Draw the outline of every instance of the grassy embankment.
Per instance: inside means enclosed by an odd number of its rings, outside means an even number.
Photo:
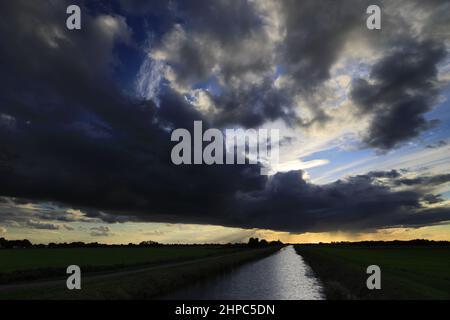
[[[43,248],[21,249],[14,249],[0,250],[0,284],[22,281],[26,281],[54,277],[65,277],[65,271],[66,267],[73,264],[81,267],[84,272],[106,271],[131,267],[181,261],[192,259],[202,258],[219,254],[224,254],[234,252],[241,249],[227,247],[213,246],[194,246],[190,247],[166,247],[144,248],[123,247],[97,248],[57,248],[53,249]]]
[[[48,249],[18,250],[10,250],[0,251],[0,260],[4,261],[5,256],[15,257],[14,261],[9,260],[7,265],[2,264],[0,270],[16,271],[20,268],[41,267],[34,270],[45,270],[45,266],[59,265],[58,269],[63,278],[59,281],[46,281],[30,287],[19,287],[0,288],[0,299],[141,299],[154,298],[178,288],[196,281],[219,273],[241,264],[270,254],[279,249],[274,247],[259,249],[190,247],[180,248],[110,248]],[[65,268],[71,264],[79,264],[82,270],[82,290],[66,290],[65,277]],[[112,266],[116,269],[121,266],[139,266],[147,266],[144,270],[136,272],[119,272],[123,270],[130,270],[130,268],[116,270],[116,274],[101,276],[85,274],[84,270],[89,269],[97,271],[102,269],[106,270]]]
[[[437,247],[401,246],[375,247],[332,245],[298,245],[294,248],[302,256],[322,282],[325,288],[325,293],[328,299],[450,299],[450,246]],[[366,272],[366,268],[370,265],[378,265],[381,269],[381,290],[367,290],[366,281],[369,276]]]

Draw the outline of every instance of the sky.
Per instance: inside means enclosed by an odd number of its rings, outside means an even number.
[[[297,0],[139,1],[135,0],[87,1],[1,1],[0,46],[0,237],[30,240],[37,243],[83,241],[87,242],[124,243],[152,240],[164,243],[222,243],[247,241],[249,237],[298,242],[416,239],[450,240],[450,28],[449,1],[437,0],[353,1]],[[176,165],[171,162],[171,133],[178,128],[192,130],[194,121],[202,121],[204,129],[276,129],[280,131],[279,162],[239,165]],[[68,30],[66,7],[76,3],[81,9],[81,30]],[[381,7],[381,30],[369,30],[366,25],[368,5]],[[261,167],[269,167],[271,176],[260,175]]]

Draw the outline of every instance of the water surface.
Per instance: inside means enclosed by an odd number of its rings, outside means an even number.
[[[269,256],[256,261],[245,264],[219,276],[195,284],[175,292],[164,297],[164,299],[182,299],[203,300],[207,299],[236,300],[306,300],[324,299],[322,287],[319,281],[314,275],[310,267],[306,264],[301,256],[297,254],[292,246],[288,246]]]

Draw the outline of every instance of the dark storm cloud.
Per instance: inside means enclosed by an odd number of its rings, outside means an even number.
[[[367,8],[370,4],[380,4],[380,1],[349,1],[341,2],[329,0],[323,1],[306,0],[306,1],[286,0],[281,2],[282,14],[286,29],[286,38],[283,43],[281,63],[285,66],[288,74],[293,76],[299,89],[303,91],[312,90],[330,77],[330,69],[337,60],[352,31],[362,32],[366,35],[370,35],[365,26],[366,17],[365,13]]]
[[[240,50],[244,50],[245,41],[250,41],[255,34],[263,40],[268,38],[263,34],[261,18],[255,10],[254,6],[245,0],[222,0],[211,2],[200,0],[193,0],[188,2],[184,1],[173,2],[174,13],[178,18],[178,23],[168,35],[161,45],[170,51],[172,45],[176,45],[177,52],[170,52],[169,62],[176,73],[178,81],[186,85],[193,85],[199,82],[207,80],[212,74],[213,68],[217,62],[221,69],[220,73],[225,78],[225,82],[229,82],[231,77],[238,77],[250,72],[258,73],[267,71],[271,67],[267,57],[258,54],[250,59],[235,59]],[[265,43],[256,44],[263,50]],[[222,56],[215,55],[221,51]]]
[[[176,76],[175,83],[188,88],[201,86],[213,81],[217,82],[220,93],[210,95],[210,99],[214,102],[217,113],[212,119],[218,126],[226,124],[241,125],[248,127],[256,127],[267,121],[281,118],[286,120],[295,118],[295,114],[286,108],[291,108],[290,95],[273,87],[274,66],[273,55],[274,43],[267,31],[260,13],[255,9],[255,4],[244,0],[229,1],[225,0],[210,2],[197,0],[187,2],[183,1],[173,2],[174,14],[178,17],[177,23],[157,46],[155,50],[161,50],[165,56],[164,60],[171,68]]]
[[[438,208],[428,209],[422,211],[421,214],[406,214],[402,217],[400,217],[397,221],[398,224],[403,226],[420,227],[424,225],[436,225],[440,224],[444,221],[450,221],[448,209]]]
[[[296,122],[297,116],[290,106],[291,102],[287,93],[273,88],[271,85],[266,83],[266,85],[260,85],[246,89],[232,90],[228,93],[217,97],[212,98],[219,110],[218,114],[212,117],[212,122],[220,127],[229,124],[240,124],[247,128],[256,128],[267,121],[273,121],[279,119],[283,119],[287,124],[292,125]]]
[[[255,86],[232,88],[233,74],[242,68],[239,77],[251,73],[265,80],[266,64],[239,63],[240,59],[224,62],[223,78],[230,86],[219,100],[223,113],[211,119],[196,111],[183,96],[167,87],[161,91],[159,107],[150,101],[141,101],[127,95],[116,81],[116,68],[121,65],[115,50],[119,44],[127,44],[132,34],[123,16],[83,11],[84,28],[79,33],[65,30],[65,2],[45,2],[15,1],[1,3],[2,21],[0,25],[0,122],[0,195],[17,198],[15,205],[48,202],[81,210],[86,219],[99,219],[106,222],[147,221],[212,224],[241,227],[266,228],[299,232],[308,231],[354,230],[402,225],[424,225],[450,219],[448,211],[437,209],[423,215],[422,199],[430,202],[429,191],[414,190],[398,191],[392,185],[401,178],[401,172],[376,172],[321,186],[309,183],[302,178],[301,172],[280,173],[270,178],[260,176],[260,165],[222,166],[176,166],[171,163],[170,152],[173,145],[170,141],[171,129],[186,128],[192,131],[193,120],[203,120],[205,128],[216,124],[237,123],[252,126],[290,114],[287,99],[264,81]],[[198,7],[180,6],[183,17],[200,13],[205,19],[192,21],[186,28],[198,32],[207,28],[207,38],[215,38],[229,50],[240,49],[239,36],[247,40],[261,25],[246,3],[236,1],[232,7],[193,2]],[[336,55],[317,57],[302,44],[299,48],[312,62],[296,70],[300,73],[313,71],[313,64],[331,65]],[[192,71],[180,71],[179,75],[201,81],[206,74],[204,61],[196,60],[197,48],[188,48],[192,51]],[[40,208],[34,217],[47,221],[52,220],[66,222],[79,219],[66,212]],[[0,211],[0,220],[27,222],[31,214],[7,209]],[[325,70],[311,75],[320,82],[328,76]],[[336,43],[327,47],[318,46],[317,50],[339,50],[340,46]],[[416,75],[414,90],[427,81]],[[386,79],[382,67],[374,73],[376,78]],[[111,234],[105,230],[90,230],[97,235]],[[305,31],[315,24],[306,17]],[[378,179],[392,179],[391,185],[381,183]],[[312,2],[305,6],[311,12]],[[228,25],[233,32],[225,34]],[[295,55],[288,62],[295,64]],[[34,221],[29,227],[39,227]],[[437,59],[438,53],[430,49]],[[319,18],[328,20],[325,14]],[[244,106],[243,101],[253,106]],[[36,222],[42,227],[45,222]]]
[[[213,120],[220,124],[242,125],[246,127],[256,127],[268,121],[283,119],[290,125],[297,124],[307,126],[313,123],[322,123],[330,120],[318,102],[314,101],[313,96],[318,88],[330,77],[330,70],[338,59],[343,48],[355,30],[365,35],[370,35],[365,25],[366,11],[369,1],[337,3],[336,1],[281,1],[272,3],[273,7],[262,9],[257,3],[242,0],[232,1],[223,0],[214,2],[199,1],[175,2],[176,11],[181,19],[179,25],[169,32],[157,48],[165,52],[165,60],[172,68],[176,76],[176,82],[188,87],[209,81],[212,76],[217,76],[223,86],[220,93],[211,96],[218,113]],[[307,121],[300,118],[294,111],[296,104],[292,97],[300,93],[312,112],[315,119]],[[274,88],[273,83],[277,72],[292,79],[293,83],[283,88]]]
[[[391,178],[390,183],[395,183],[399,177],[391,171],[384,174],[379,172],[356,176],[325,185],[313,185],[301,178],[302,172],[277,173],[268,183],[264,189],[250,193],[238,195],[236,199],[240,213],[236,215],[236,223],[245,225],[249,227],[256,224],[261,228],[269,228],[297,232],[318,231],[349,231],[373,229],[397,226],[417,226],[440,221],[450,220],[450,212],[449,208],[430,210],[423,207],[421,201],[431,203],[440,197],[429,195],[423,195],[422,191],[414,190],[402,191],[393,189],[387,184],[377,181],[378,177]],[[443,183],[447,180],[437,179]]]
[[[380,60],[372,69],[370,79],[374,84],[362,79],[355,82],[352,89],[352,98],[357,105],[361,113],[374,115],[369,130],[364,139],[366,143],[372,147],[383,149],[390,149],[409,139],[417,136],[422,132],[434,126],[437,122],[425,120],[425,114],[432,109],[436,100],[438,91],[437,70],[437,64],[443,60],[446,55],[444,45],[428,41],[422,42],[411,40],[396,45],[389,54]]]
[[[433,204],[440,203],[444,201],[446,201],[439,195],[428,194],[424,196],[423,199],[425,201],[429,204]]]
[[[406,178],[398,179],[396,182],[399,184],[410,185],[408,186],[415,185],[428,186],[439,185],[445,183],[450,182],[450,174],[440,174],[442,175],[428,176],[413,178]]]
[[[435,149],[447,146],[449,144],[446,141],[442,140],[438,141],[437,143],[433,144],[428,144],[426,147],[426,148],[431,149]]]
[[[172,67],[176,77],[176,82],[189,87],[210,81],[211,77],[218,76],[223,86],[220,93],[211,95],[217,112],[211,120],[218,125],[241,125],[245,127],[256,127],[268,121],[283,119],[290,125],[297,125],[306,128],[316,124],[322,125],[332,120],[317,95],[323,98],[322,86],[330,77],[332,68],[339,61],[346,46],[353,41],[374,51],[382,53],[381,61],[374,65],[370,80],[378,83],[372,84],[367,80],[356,81],[351,94],[361,113],[373,119],[364,139],[367,146],[383,150],[392,149],[417,136],[438,123],[425,120],[424,115],[433,108],[439,89],[436,76],[436,65],[445,58],[446,51],[441,39],[434,30],[443,30],[450,25],[446,12],[448,5],[445,1],[422,2],[416,1],[349,1],[343,2],[306,0],[302,1],[290,0],[278,1],[268,10],[247,1],[224,1],[211,3],[203,1],[173,2],[172,11],[178,18],[177,25],[156,47],[166,53],[165,61]],[[383,29],[391,32],[370,31],[366,27],[366,8],[375,3],[383,8]],[[292,98],[298,94],[313,118],[304,119],[294,111],[298,103]],[[281,88],[276,88],[272,84],[276,71],[293,81]],[[399,15],[401,6],[407,6],[411,12]],[[415,15],[416,11],[424,16],[418,24]]]
[[[161,95],[161,104],[158,109],[152,102],[138,102],[122,95],[106,75],[109,70],[103,60],[111,61],[112,54],[103,48],[97,50],[96,46],[102,45],[104,34],[100,31],[86,37],[61,29],[62,37],[69,40],[58,42],[58,47],[49,46],[45,38],[37,37],[33,28],[18,22],[17,14],[19,9],[26,18],[26,12],[30,14],[28,21],[33,19],[43,26],[60,26],[56,19],[49,19],[47,11],[65,12],[65,6],[41,8],[33,3],[25,2],[4,3],[1,11],[11,13],[4,19],[10,19],[9,26],[17,29],[17,33],[12,35],[7,27],[0,29],[2,41],[10,45],[1,47],[1,68],[5,71],[1,80],[1,112],[15,118],[16,125],[11,128],[1,128],[0,145],[18,156],[2,165],[2,169],[12,166],[14,170],[2,170],[0,194],[36,200],[53,200],[69,204],[74,207],[89,207],[108,210],[122,217],[129,214],[147,212],[177,221],[179,214],[199,214],[195,221],[202,222],[202,215],[210,214],[210,205],[222,203],[225,193],[253,188],[263,183],[258,166],[221,167],[217,168],[192,167],[178,168],[171,164],[170,153],[172,145],[168,128],[192,128],[193,120],[202,120],[202,116],[186,103],[183,98],[170,91]],[[102,215],[95,211],[87,211],[89,216],[113,222],[109,215]],[[16,41],[17,34],[29,41]],[[111,50],[114,43],[107,43]],[[87,38],[92,37],[89,43],[85,43]],[[93,18],[85,17],[86,22]],[[24,94],[18,95],[18,89]]]
[[[82,211],[80,216],[66,210],[68,208],[59,207],[45,208],[45,204],[43,207],[41,203],[36,203],[37,210],[30,210],[35,217],[41,220],[53,221],[70,223],[71,222],[84,222],[91,223],[89,222],[107,221],[111,220],[106,214],[103,220],[102,218],[101,220],[100,215],[94,217],[88,214],[90,210]],[[115,218],[114,222],[118,222]]]
[[[134,0],[118,0],[121,7],[126,13],[134,15],[162,14],[168,14],[168,10],[170,6],[170,0],[154,0],[150,1]]]
[[[63,206],[41,201],[32,201],[22,198],[22,199],[5,197],[3,202],[0,202],[0,223],[10,226],[32,228],[49,229],[45,226],[50,226],[50,229],[55,229],[60,227],[59,223],[64,223],[81,222],[85,223],[114,222],[123,221],[122,217],[117,215],[111,216],[105,213],[100,213],[95,218],[90,216],[89,212],[94,210],[79,211],[67,208],[67,206]],[[132,221],[132,217],[128,217],[127,221]]]
[[[262,9],[268,2],[230,1],[224,0],[212,2],[196,1],[171,1],[165,16],[176,25],[154,46],[165,53],[164,61],[168,63],[176,76],[176,83],[189,88],[204,84],[218,76],[222,87],[219,94],[210,95],[217,112],[211,120],[218,125],[241,125],[245,127],[256,127],[268,121],[283,119],[290,125],[297,125],[307,128],[315,124],[322,125],[332,120],[316,97],[325,95],[319,90],[330,77],[331,70],[341,56],[346,45],[353,41],[362,43],[370,49],[387,53],[383,60],[387,65],[376,64],[372,73],[373,80],[380,76],[380,84],[372,86],[365,79],[358,82],[353,89],[354,98],[366,116],[374,118],[364,140],[368,146],[384,150],[393,148],[413,138],[437,123],[424,120],[424,116],[434,105],[432,99],[436,97],[437,87],[422,87],[422,93],[434,89],[426,95],[417,93],[412,97],[404,97],[411,92],[400,83],[384,78],[383,70],[389,70],[389,63],[398,62],[403,53],[412,50],[410,66],[401,66],[409,69],[408,73],[435,70],[437,63],[442,60],[445,52],[444,47],[436,48],[433,43],[438,38],[433,30],[444,30],[450,23],[445,13],[448,6],[445,1],[420,2],[416,1],[349,1],[343,2],[306,0],[302,1],[290,0],[271,2],[272,7]],[[376,32],[366,29],[366,8],[375,3],[383,8],[383,29],[391,32]],[[292,98],[299,94],[313,118],[304,119],[295,112],[296,102]],[[293,81],[282,88],[275,88],[272,83],[278,71]],[[126,10],[147,12],[143,4],[131,2],[123,5]],[[390,85],[390,91],[397,92],[397,97],[379,97],[375,91],[384,90],[386,85]],[[398,7],[407,6],[412,12],[400,16]],[[420,18],[420,23],[413,26],[416,10],[426,18]],[[361,101],[366,94],[377,97],[378,101]],[[434,75],[427,73],[422,77],[430,82],[436,80]],[[414,59],[422,59],[418,68],[414,66]],[[405,119],[399,127],[398,119],[404,115]],[[397,52],[389,53],[393,47],[397,48]],[[160,1],[155,7],[160,8]]]

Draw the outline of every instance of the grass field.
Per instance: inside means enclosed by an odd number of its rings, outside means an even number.
[[[139,253],[127,251],[128,248],[119,248],[119,252],[115,250],[107,252],[110,256],[113,252],[118,256],[114,259],[110,258],[113,263],[124,260],[118,257],[123,251],[137,261],[150,261],[141,257],[147,255],[143,253],[147,250],[152,257],[153,262],[160,261],[152,266],[130,273],[117,272],[98,276],[82,277],[82,290],[66,290],[65,279],[33,283],[27,287],[12,285],[4,287],[0,286],[0,299],[151,299],[196,281],[228,270],[243,263],[264,257],[278,250],[281,247],[273,247],[257,249],[201,248],[166,248],[159,250],[160,248],[139,249]],[[99,255],[91,256],[91,260],[84,260],[90,263],[95,262],[104,264],[100,254],[108,256],[102,248],[95,253]],[[48,259],[65,265],[69,260],[58,260],[51,254]],[[183,262],[168,264],[163,263],[184,257]],[[20,260],[28,260],[22,256],[27,254],[28,250],[23,252]],[[82,256],[86,249],[80,249]],[[69,253],[65,252],[60,257],[64,257]]]
[[[81,266],[99,266],[130,265],[158,263],[195,258],[199,258],[207,256],[235,251],[236,249],[231,248],[211,247],[170,247],[138,248],[116,247],[114,248],[90,248],[36,249],[22,249],[0,250],[0,273],[5,273],[22,270],[32,269],[66,267],[69,265],[74,264]]]
[[[325,288],[327,298],[332,299],[450,299],[450,247],[430,247],[405,246],[371,247],[334,245],[298,245],[294,248],[306,261],[321,280]],[[382,286],[381,290],[367,290],[366,281],[369,275],[366,274],[366,268],[370,265],[378,265],[381,269],[381,280]]]
[[[74,264],[80,266],[84,272],[110,270],[125,267],[158,264],[196,259],[215,255],[228,253],[243,249],[210,246],[204,247],[166,247],[144,248],[113,247],[111,248],[66,248],[50,249],[44,248],[22,249],[14,249],[0,250],[0,283],[7,283],[24,280],[32,280],[49,277],[58,276],[65,276],[65,271],[68,266]]]

